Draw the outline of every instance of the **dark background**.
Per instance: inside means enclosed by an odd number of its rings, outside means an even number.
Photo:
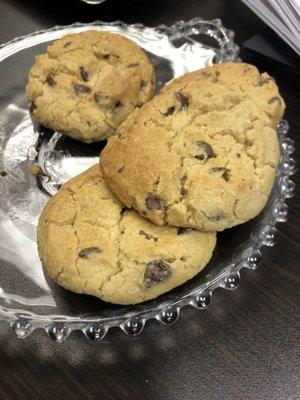
[[[17,339],[7,324],[0,324],[0,399],[57,399],[123,399],[179,400],[192,399],[242,399],[295,400],[300,398],[299,377],[299,356],[295,348],[299,343],[299,277],[298,270],[300,255],[299,242],[300,224],[299,189],[295,197],[288,201],[290,208],[288,223],[278,224],[279,238],[275,247],[264,250],[262,267],[255,271],[243,271],[241,284],[235,292],[219,290],[214,294],[213,302],[207,311],[185,308],[174,326],[164,327],[153,321],[147,324],[144,332],[137,338],[126,337],[117,331],[113,331],[100,343],[91,342],[78,333],[73,334],[62,343],[52,342],[43,332],[36,332],[30,337],[24,340]],[[236,31],[236,40],[240,45],[257,32],[262,32],[276,48],[283,48],[286,56],[299,64],[299,59],[249,10],[239,0],[109,0],[100,6],[88,6],[76,0],[42,1],[0,0],[0,43],[5,42],[17,36],[58,24],[68,24],[76,21],[90,22],[96,19],[111,21],[120,19],[126,22],[141,22],[148,25],[169,24],[181,19],[187,20],[196,16],[209,19],[220,17],[226,27]],[[290,136],[298,142],[300,133],[299,98],[299,77],[281,65],[242,49],[242,58],[267,71],[276,78],[282,94],[287,103],[286,117],[291,125]],[[292,178],[300,187],[299,174]],[[299,150],[294,157],[299,160]]]

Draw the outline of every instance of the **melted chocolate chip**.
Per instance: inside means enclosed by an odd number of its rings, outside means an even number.
[[[272,97],[268,102],[268,104],[273,104],[271,103],[278,102],[280,105],[281,103],[281,99],[280,98],[276,96],[277,97]]]
[[[100,248],[96,247],[89,247],[84,249],[79,252],[79,257],[82,258],[87,258],[92,254],[97,254],[102,252],[102,250]]]
[[[7,174],[7,172],[3,170],[3,171],[0,172],[0,176],[3,177],[5,177]]]
[[[164,114],[166,116],[172,115],[175,111],[175,107],[173,105],[171,108],[170,106]]]
[[[90,87],[84,85],[78,84],[74,84],[73,87],[76,94],[77,95],[81,94],[85,94],[91,92],[91,91]]]
[[[176,92],[175,95],[178,101],[180,102],[181,108],[188,107],[189,105],[189,99],[180,92]]]
[[[199,160],[204,160],[205,158],[206,157],[202,154],[198,155],[196,155],[193,157]]]
[[[88,81],[88,74],[87,70],[83,67],[81,65],[80,70],[80,74],[83,80],[86,82]]]
[[[213,215],[212,215],[208,217],[207,217],[210,221],[217,222],[225,219],[225,215],[222,213],[218,213]]]
[[[185,228],[179,227],[181,228],[177,228],[177,234],[180,235],[184,234],[185,233],[187,229]]]
[[[140,82],[140,90],[144,90],[145,86],[146,88],[147,83],[142,79]]]
[[[122,173],[125,167],[126,166],[124,166],[120,167],[117,171],[118,173]]]
[[[231,170],[224,167],[212,167],[214,168],[210,168],[209,172],[213,174],[216,173],[221,172],[221,177],[227,182],[228,182],[230,177],[229,175],[230,171]]]
[[[152,235],[147,233],[143,230],[141,230],[140,229],[139,234],[143,236],[148,240],[149,240],[153,239],[155,243],[156,241],[157,243],[158,238],[153,236]]]
[[[149,210],[162,210],[164,209],[164,205],[162,201],[159,197],[152,194],[149,194],[147,198],[146,199],[146,205]]]
[[[72,43],[73,42],[70,41],[66,42],[63,46],[64,48],[69,47]]]
[[[52,86],[52,87],[56,85],[57,83],[54,78],[52,74],[49,74],[46,79],[46,83],[50,86]]]
[[[171,267],[166,263],[162,260],[155,260],[148,263],[146,269],[144,277],[144,282],[146,287],[150,287],[154,284],[157,284],[162,282],[169,278],[171,275]]]
[[[137,63],[132,63],[127,65],[127,69],[128,68],[138,67],[140,65],[139,62],[135,62]]]
[[[197,145],[200,149],[202,153],[203,154],[198,154],[194,156],[196,159],[201,160],[207,160],[210,158],[215,158],[216,156],[211,146],[207,143],[203,141],[197,141]]]

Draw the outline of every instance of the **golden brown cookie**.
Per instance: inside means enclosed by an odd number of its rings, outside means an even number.
[[[107,145],[101,154],[101,168],[107,183],[115,195],[129,208],[134,208],[143,216],[160,225],[170,225],[193,228],[206,231],[221,231],[226,228],[242,223],[256,216],[264,207],[272,187],[279,158],[279,146],[275,127],[282,117],[285,106],[274,80],[265,73],[261,74],[253,65],[238,64],[220,64],[187,74],[167,85],[163,91],[140,109],[135,111],[119,128],[115,137],[110,138]]]
[[[135,43],[121,35],[102,31],[91,30],[85,32],[67,35],[58,40],[48,47],[47,53],[37,56],[36,61],[29,74],[29,80],[26,90],[31,110],[37,121],[50,128],[87,143],[102,140],[113,134],[121,122],[137,107],[148,101],[152,97],[154,89],[154,70],[146,55]]]
[[[67,182],[47,203],[40,218],[38,228],[38,250],[45,272],[60,285],[75,292],[93,295],[109,302],[121,304],[133,304],[157,297],[190,279],[203,269],[211,257],[216,241],[216,233],[205,233],[189,229],[178,229],[174,227],[160,227],[141,217],[135,211],[126,209],[112,194],[105,183],[98,165]]]

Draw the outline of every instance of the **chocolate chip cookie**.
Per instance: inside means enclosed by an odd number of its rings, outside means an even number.
[[[170,225],[193,228],[206,231],[219,231],[244,222],[256,216],[264,207],[272,187],[279,158],[279,149],[276,126],[282,117],[285,106],[274,80],[266,73],[261,73],[253,66],[241,63],[234,64],[220,64],[187,74],[166,86],[163,91],[140,109],[135,111],[119,128],[115,137],[110,138],[107,145],[101,154],[101,166],[104,177],[113,193],[129,208],[134,208],[143,216],[160,225]]]
[[[123,36],[103,31],[90,30],[85,32],[67,35],[58,40],[48,47],[47,53],[37,56],[34,66],[30,69],[28,85],[26,89],[31,111],[35,119],[47,127],[60,132],[87,143],[102,140],[115,133],[116,128],[135,108],[140,107],[152,97],[154,89],[154,70],[146,55],[135,43]]]
[[[68,182],[47,203],[40,218],[38,228],[38,250],[45,272],[60,285],[75,292],[92,295],[109,302],[121,304],[133,304],[157,297],[190,279],[203,269],[211,257],[216,241],[216,233],[205,233],[190,229],[178,229],[174,227],[159,227],[148,220],[141,218],[137,212],[125,208],[113,195],[108,188],[102,176],[98,164]]]

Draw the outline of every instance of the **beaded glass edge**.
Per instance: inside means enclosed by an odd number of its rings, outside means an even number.
[[[277,128],[281,149],[281,158],[278,168],[277,186],[278,196],[272,205],[272,211],[263,225],[249,240],[249,248],[242,252],[241,258],[229,265],[225,265],[221,272],[208,282],[196,290],[174,301],[163,302],[156,307],[134,313],[126,314],[114,317],[102,318],[91,318],[73,317],[65,315],[40,315],[19,309],[13,309],[8,307],[0,306],[0,319],[9,323],[13,331],[18,338],[26,338],[36,329],[44,329],[52,340],[63,341],[73,330],[81,330],[87,338],[99,341],[105,337],[109,329],[113,327],[119,327],[124,333],[135,336],[143,331],[146,321],[150,319],[155,319],[164,324],[172,324],[177,320],[182,307],[189,305],[201,310],[206,309],[211,301],[213,291],[217,288],[232,290],[238,287],[240,280],[240,272],[243,268],[256,269],[261,263],[261,247],[266,246],[272,246],[276,243],[277,231],[275,227],[277,222],[285,222],[287,218],[288,208],[285,201],[294,195],[295,185],[289,177],[296,172],[295,160],[291,156],[294,150],[294,142],[286,136],[289,129],[287,121],[282,120]],[[194,18],[188,22],[180,21],[171,26],[162,25],[152,28],[159,33],[166,34],[171,42],[181,38],[187,39],[192,35],[203,34],[215,39],[219,46],[217,62],[234,62],[239,61],[238,55],[239,49],[234,42],[234,32],[224,28],[220,19],[215,19],[210,21],[199,18]],[[139,24],[127,25],[120,21],[111,23],[96,21],[90,24],[77,23],[69,26],[56,26],[49,30],[38,31],[26,36],[19,37],[0,46],[0,52],[8,49],[15,44],[23,40],[52,31],[71,28],[88,28],[106,26],[132,28],[139,30],[145,29],[145,25]]]

